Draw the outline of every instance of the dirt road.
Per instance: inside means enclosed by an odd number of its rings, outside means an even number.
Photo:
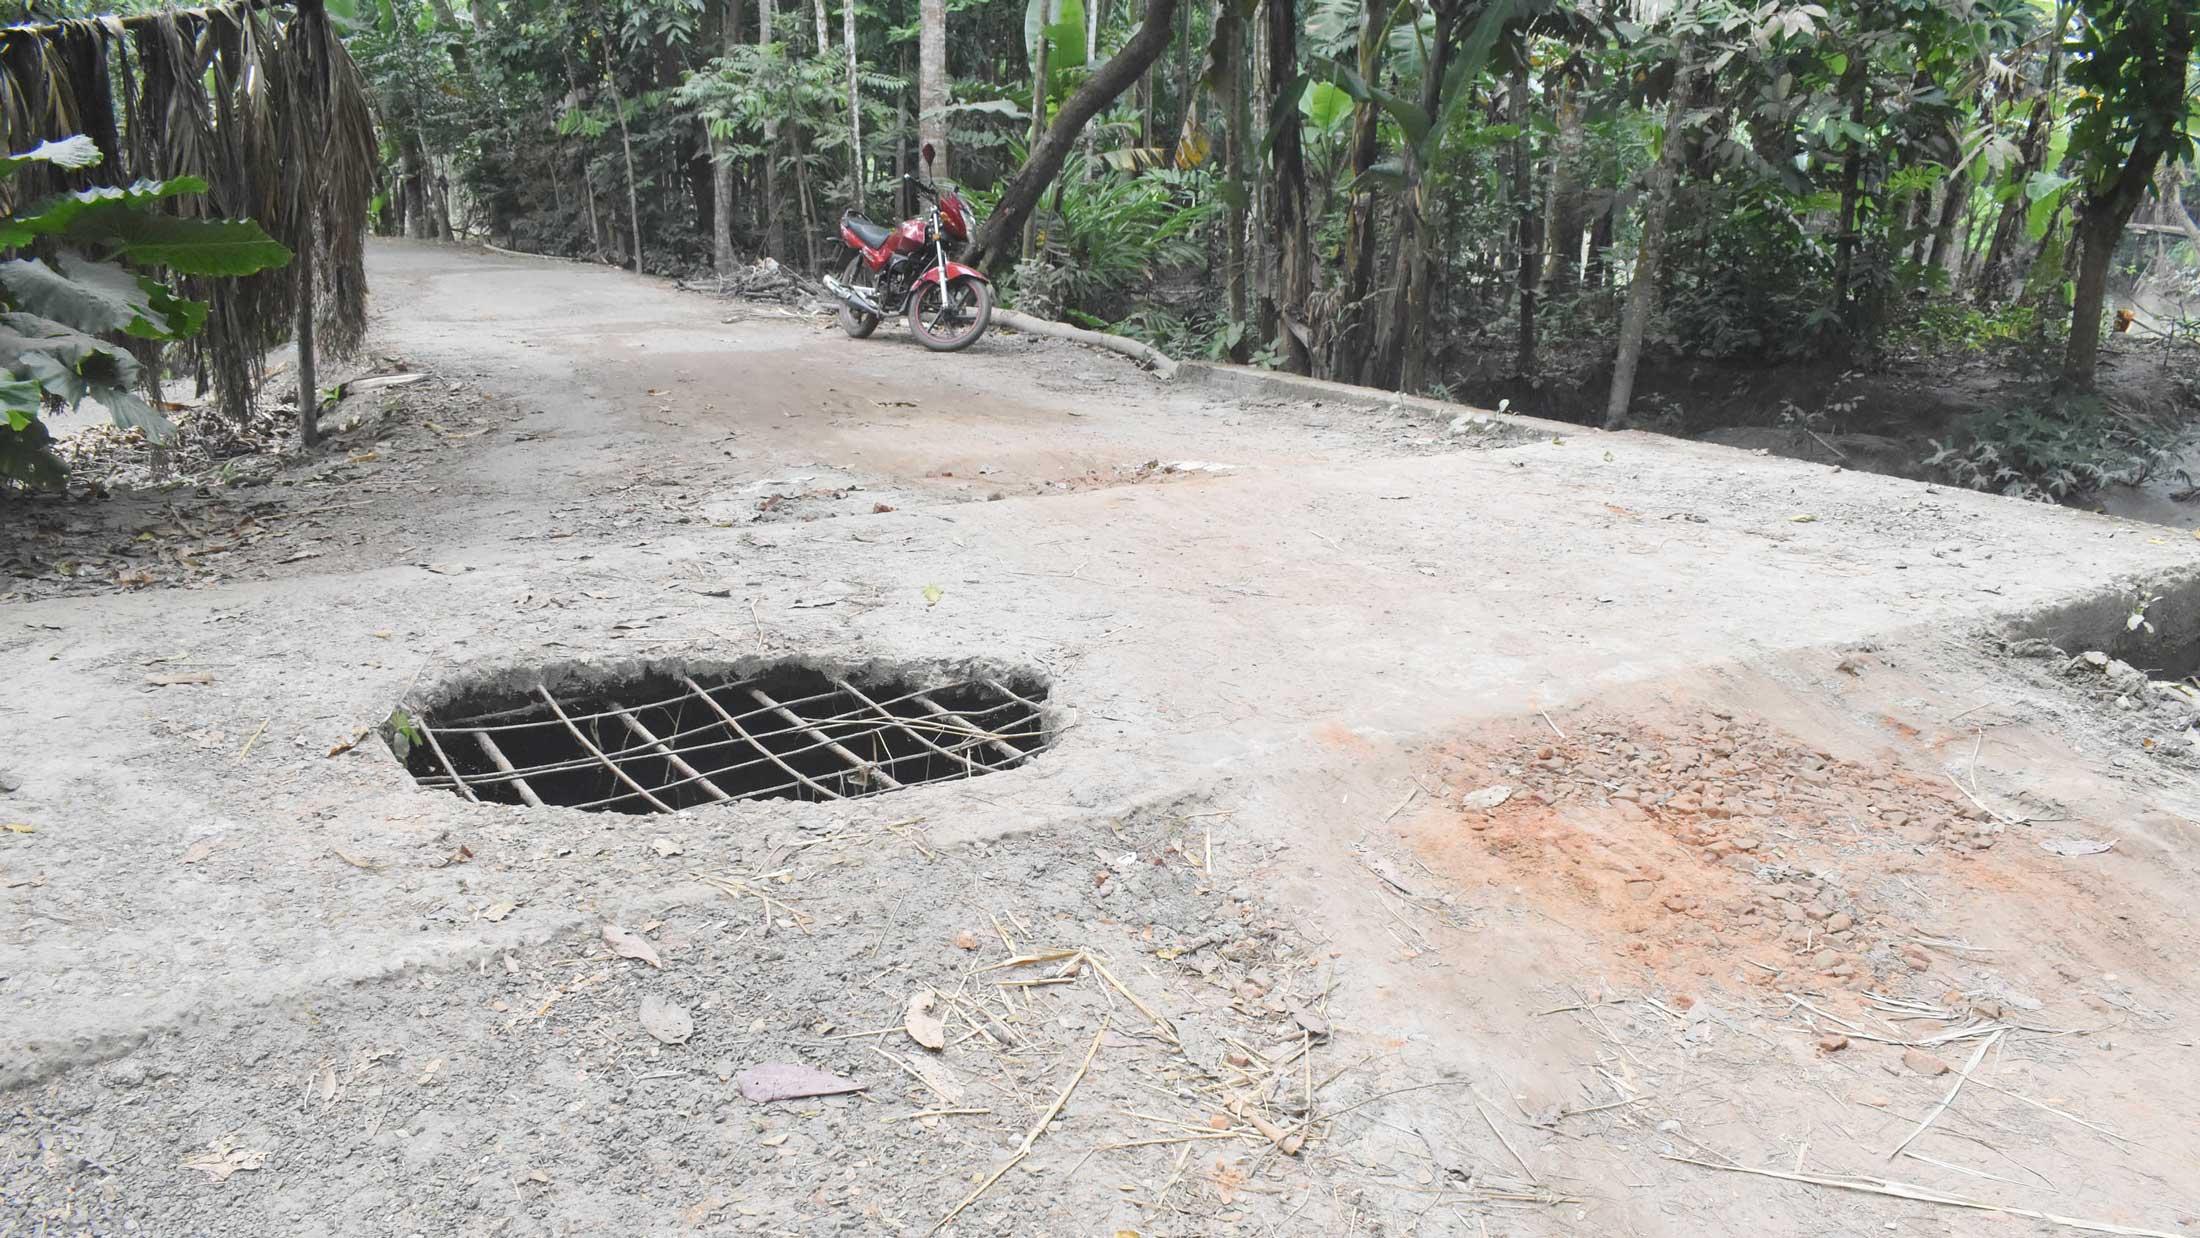
[[[2191,539],[2156,528],[1658,438],[1425,410],[1158,382],[1116,357],[1002,335],[954,358],[570,264],[378,244],[376,349],[435,378],[348,401],[328,453],[238,465],[249,485],[133,499],[24,552],[75,565],[23,578],[0,612],[10,703],[0,774],[1,1199],[18,1231],[263,1234],[922,1233],[1085,1233],[1753,1234],[2055,1232],[2058,1222],[1955,1208],[1949,1197],[2176,1235],[2200,1226],[2200,1162],[2193,764],[2164,692],[2064,658],[2008,659],[1985,637],[2008,626],[2178,673],[2200,639]],[[1048,679],[1056,745],[1023,769],[840,802],[744,801],[658,817],[476,804],[414,783],[372,729],[402,702],[427,714],[469,685],[761,665],[784,657],[833,668],[1017,669]],[[761,1063],[812,1065],[864,1086],[859,1094],[761,1105],[737,1087]],[[140,517],[203,530],[244,515],[221,547],[132,567]],[[926,1048],[911,1005],[945,1015],[945,1049]]]

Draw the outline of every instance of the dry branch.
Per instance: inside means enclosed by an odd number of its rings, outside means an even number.
[[[1177,363],[1158,350],[1140,341],[1117,335],[1084,329],[1003,309],[996,308],[992,320],[999,325],[1036,335],[1067,340],[1120,353],[1130,357],[1156,372],[1165,381],[1175,378]]]

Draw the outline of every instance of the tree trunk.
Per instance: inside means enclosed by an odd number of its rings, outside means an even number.
[[[2094,390],[2109,267],[2128,215],[2119,219],[2110,211],[2082,214],[2074,233],[2080,248],[2070,328],[2059,386],[2068,391],[2087,392]]]
[[[1680,122],[1687,108],[1687,82],[1676,81],[1663,126],[1663,145],[1659,159],[1648,175],[1643,234],[1627,296],[1604,424],[1606,429],[1620,429],[1626,422],[1645,335],[1656,298],[1668,216],[1685,154]]]
[[[1830,308],[1835,320],[1846,323],[1850,316],[1849,300],[1857,242],[1857,211],[1861,191],[1862,141],[1851,137],[1842,165],[1838,229]],[[1862,71],[1863,55],[1857,55],[1857,68],[1843,81],[1843,89],[1857,91],[1850,108],[1850,120],[1861,129],[1866,115],[1863,91],[1868,87]]]
[[[1596,216],[1589,229],[1588,253],[1584,276],[1587,286],[1601,289],[1608,284],[1610,261],[1609,252],[1614,242],[1615,213],[1617,208],[1616,201],[1606,205],[1602,212]]]
[[[830,46],[829,24],[825,6],[825,0],[811,0],[815,27],[815,53],[822,58]]]
[[[1050,54],[1049,41],[1042,30],[1032,47],[1032,62],[1033,86],[1030,123],[1027,136],[1027,150],[1035,150],[1044,131]],[[1027,214],[1020,240],[1020,255],[1027,262],[1035,256],[1036,232],[1036,216]]]
[[[921,143],[933,146],[936,153],[933,176],[942,179],[952,177],[947,114],[944,109],[949,105],[946,40],[947,24],[946,0],[919,0],[920,16],[918,96],[918,129]]]
[[[1270,157],[1273,174],[1273,208],[1270,221],[1278,256],[1275,306],[1278,320],[1277,353],[1284,369],[1297,374],[1311,374],[1310,331],[1307,306],[1311,298],[1312,255],[1307,222],[1308,190],[1297,101],[1280,98],[1280,92],[1297,81],[1299,17],[1295,0],[1263,0],[1266,22],[1266,38],[1272,88],[1279,93],[1270,114],[1284,116],[1284,122],[1273,130]]]
[[[1404,179],[1397,206],[1396,266],[1390,311],[1382,326],[1373,381],[1400,391],[1417,391],[1423,386],[1430,312],[1428,267],[1431,250],[1424,179],[1426,159],[1440,139],[1438,130],[1432,130],[1425,148],[1408,142],[1404,151]],[[1421,108],[1424,116],[1441,116],[1444,83],[1455,48],[1458,4],[1436,3],[1429,64],[1422,74]]]
[[[762,157],[764,189],[764,199],[761,212],[764,254],[775,259],[784,259],[777,161],[779,144],[778,109],[767,109],[763,124],[764,148]],[[760,49],[768,47],[773,41],[775,18],[775,0],[759,0],[757,45]]]
[[[434,158],[430,156],[424,160],[426,171],[426,186],[432,211],[434,238],[440,240],[452,240],[455,235],[449,203],[446,178],[437,170]]]
[[[1955,271],[1959,269],[1957,239],[1958,229],[1971,195],[1970,173],[1967,165],[1949,179],[1932,235],[1929,252],[1926,260],[1928,267],[1949,271],[1952,285]]]
[[[2200,256],[2200,226],[2184,205],[2181,197],[2180,180],[2174,168],[2166,168],[2162,176],[2158,192],[2164,213],[2169,219],[2183,230],[2194,249],[2196,256]]]
[[[1512,148],[1512,191],[1517,217],[1519,262],[1517,267],[1518,321],[1516,372],[1533,376],[1537,367],[1537,329],[1538,287],[1542,271],[1541,218],[1532,183],[1533,158],[1528,111],[1530,70],[1523,60],[1511,77],[1508,104],[1509,120],[1520,129]]]
[[[1242,362],[1247,354],[1248,280],[1246,185],[1245,157],[1252,134],[1245,78],[1245,20],[1239,0],[1216,0],[1213,15],[1211,82],[1222,116],[1221,160],[1224,189],[1225,281],[1229,321],[1238,330],[1239,338],[1229,349],[1230,360]],[[1089,10],[1097,13],[1097,2]]]
[[[1585,133],[1578,83],[1563,70],[1551,85],[1555,95],[1557,139],[1548,191],[1548,254],[1543,273],[1543,296],[1561,299],[1571,296],[1579,287],[1584,218],[1581,165]]]
[[[2075,13],[2075,0],[2057,0],[2054,36],[2047,41],[2048,55],[2039,91],[2019,146],[2019,160],[2010,182],[2021,185],[2034,173],[2042,169],[2050,153],[2049,137],[2054,126],[2052,103],[2059,88],[2065,36]],[[1981,309],[1989,307],[2002,294],[2012,250],[2021,235],[2029,201],[2021,191],[2004,204],[1978,273],[1976,303]]]
[[[713,247],[714,267],[722,277],[729,274],[737,263],[733,234],[733,218],[735,211],[734,167],[731,159],[716,138],[709,135],[706,121],[705,135],[712,161]],[[740,42],[741,0],[725,0],[720,37],[720,55],[731,56]]]
[[[400,179],[404,201],[405,233],[411,239],[429,239],[432,228],[427,202],[425,159],[415,135],[408,129],[400,138]]]
[[[2082,245],[2073,301],[2072,317],[2059,386],[2068,391],[2091,392],[2095,385],[2108,271],[2125,227],[2145,197],[2163,158],[2176,158],[2183,147],[2176,125],[2168,122],[2143,128],[2113,180],[2089,187],[2079,208],[2077,233]],[[2146,85],[2148,115],[2181,116],[2187,105],[2183,91],[2194,49],[2199,16],[2185,0],[2172,0],[2162,13],[2162,42],[2142,47],[2123,71],[2137,73]]]
[[[990,269],[1011,254],[1028,216],[1059,170],[1089,120],[1128,89],[1167,48],[1178,0],[1147,0],[1141,24],[1121,49],[1087,78],[1084,84],[1061,105],[1051,126],[1031,150],[1026,162],[1006,183],[994,211],[965,252],[964,261]]]
[[[790,125],[789,134],[794,164],[801,232],[807,265],[805,269],[815,272],[819,267],[819,255],[816,247],[818,229],[801,124]]]
[[[863,208],[865,196],[865,183],[862,135],[855,0],[843,0],[842,20],[844,49],[846,60],[850,142],[850,208],[859,211]]]
[[[910,94],[915,78],[909,74],[908,53],[904,49],[901,66],[905,83],[903,89],[897,92],[893,184],[894,218],[905,219],[914,214],[908,199],[910,191],[905,179],[909,172],[909,147],[908,136],[911,126]]]
[[[638,207],[637,180],[630,134],[626,118],[623,97],[615,82],[615,70],[607,66],[606,81],[611,96],[620,135],[630,213],[631,236],[633,247],[631,258],[633,270],[639,274],[643,268],[643,241]]]
[[[1344,256],[1345,284],[1330,369],[1338,380],[1357,384],[1366,377],[1374,345],[1376,320],[1374,278],[1377,253],[1376,200],[1373,186],[1366,175],[1379,153],[1379,107],[1371,101],[1355,101],[1352,117],[1350,163],[1352,178]],[[1373,80],[1378,74],[1390,24],[1377,16],[1382,0],[1374,0],[1364,10],[1357,45],[1357,70],[1362,81]]]
[[[294,338],[296,349],[296,372],[301,444],[310,448],[319,442],[315,328],[315,205],[312,194],[307,194],[303,203],[302,243],[296,247],[294,260],[295,302]]]

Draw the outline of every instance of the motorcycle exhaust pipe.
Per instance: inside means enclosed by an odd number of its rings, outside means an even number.
[[[878,318],[888,317],[867,295],[827,274],[822,280],[824,287],[835,296],[856,310]]]

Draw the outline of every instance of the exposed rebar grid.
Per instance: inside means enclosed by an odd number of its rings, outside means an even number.
[[[1043,686],[1019,679],[1013,688],[995,678],[939,683],[857,681],[790,666],[746,677],[661,676],[558,693],[539,683],[525,694],[489,694],[412,711],[427,739],[404,758],[419,783],[483,802],[634,812],[669,812],[717,801],[773,797],[816,801],[855,798],[928,782],[979,776],[1019,765],[1052,742]]]

